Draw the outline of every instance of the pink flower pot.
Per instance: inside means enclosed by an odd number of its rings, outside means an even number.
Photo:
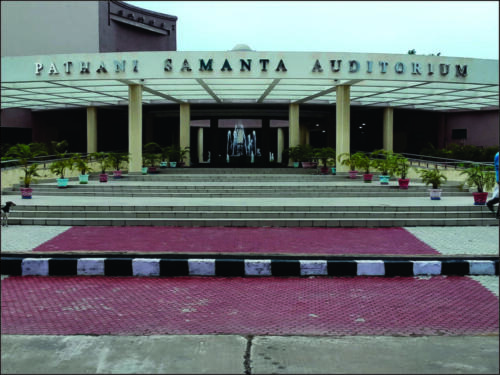
[[[408,189],[410,180],[408,179],[399,179],[398,182],[399,184],[399,188],[402,189]]]
[[[475,192],[473,193],[474,201],[474,205],[485,205],[487,200],[488,194],[488,192]]]
[[[104,173],[105,174],[100,174],[99,177],[99,181],[102,182],[107,182],[108,180],[108,175]]]
[[[349,178],[354,179],[356,179],[358,171],[349,171]]]
[[[32,199],[32,188],[20,188],[22,197],[22,199]]]
[[[371,183],[373,178],[373,174],[365,174],[367,173],[363,174],[363,179],[365,183]]]

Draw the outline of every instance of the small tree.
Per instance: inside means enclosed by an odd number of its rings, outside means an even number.
[[[462,175],[466,175],[466,183],[470,186],[474,186],[477,188],[477,192],[481,193],[485,190],[490,190],[495,186],[496,180],[496,175],[494,171],[491,167],[479,164],[474,164],[471,167],[466,169],[461,172]]]
[[[355,171],[358,165],[359,165],[360,155],[359,153],[352,154],[348,153],[343,153],[338,156],[338,160],[341,164],[342,165],[348,166],[351,171]]]
[[[393,161],[394,163],[393,167],[394,173],[398,174],[399,175],[401,179],[406,179],[410,166],[408,159],[403,156],[403,155],[399,154],[395,154],[394,157]]]
[[[115,171],[119,171],[121,166],[124,164],[128,163],[129,159],[129,153],[111,152],[108,157],[110,165],[114,168]]]
[[[364,174],[370,174],[370,168],[371,168],[373,164],[373,160],[369,158],[369,156],[364,153],[363,153],[360,152],[355,154],[359,154],[358,166],[364,171]]]
[[[332,161],[335,167],[336,161],[335,162],[336,156],[336,150],[330,147],[323,147],[325,148],[321,148],[315,149],[314,155],[321,161],[324,167],[327,167],[328,161]]]
[[[25,188],[29,188],[31,183],[34,177],[39,177],[37,170],[39,165],[36,163],[31,164],[28,162],[38,156],[47,155],[47,151],[38,144],[31,143],[29,144],[17,144],[13,146],[7,151],[6,156],[16,158],[22,166],[24,173],[23,183]]]
[[[384,175],[392,175],[394,171],[395,162],[394,164],[395,158],[393,152],[388,150],[380,149],[381,150],[376,150],[371,153],[371,155],[373,158],[373,166],[377,169]]]
[[[423,183],[427,185],[432,185],[433,190],[434,189],[439,189],[443,183],[447,182],[447,178],[437,167],[430,169],[422,169],[417,171],[420,175]]]
[[[101,174],[106,174],[106,169],[111,166],[109,158],[109,153],[103,152],[96,152],[91,154],[91,157],[95,159],[99,164],[101,172]]]
[[[80,171],[81,175],[85,175],[92,171],[92,169],[89,165],[89,162],[88,157],[82,157],[81,154],[75,154],[74,158],[73,156],[74,166],[75,168]]]
[[[73,165],[74,161],[71,157],[70,158],[60,159],[53,162],[50,166],[50,171],[55,174],[61,176],[58,178],[64,179],[65,177],[66,171],[69,171],[73,169]]]

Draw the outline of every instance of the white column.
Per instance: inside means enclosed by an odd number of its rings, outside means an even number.
[[[198,162],[201,163],[203,162],[203,138],[204,134],[203,129],[201,126],[199,129],[198,127]]]
[[[350,86],[343,86],[337,86],[336,95],[336,154],[339,155],[343,153],[350,153]],[[337,162],[337,172],[348,172],[349,168]]]
[[[278,163],[281,163],[282,161],[282,154],[284,150],[284,133],[282,128],[277,128],[277,158],[276,158]]]
[[[87,153],[97,152],[97,111],[96,107],[87,107]]]
[[[293,103],[289,105],[289,148],[300,145],[300,140],[299,117],[299,104]],[[293,162],[291,159],[289,162],[289,166],[293,166]]]
[[[389,151],[393,151],[393,125],[394,109],[391,107],[385,107],[383,115],[383,146],[384,150]]]
[[[129,124],[129,151],[130,157],[129,168],[129,172],[140,172],[142,167],[142,85],[129,85],[129,104],[128,108]]]
[[[183,148],[190,147],[190,107],[189,103],[180,103],[180,121],[179,144],[182,149]],[[185,161],[185,166],[189,166],[190,164],[189,152]]]

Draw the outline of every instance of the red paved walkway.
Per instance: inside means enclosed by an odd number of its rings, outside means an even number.
[[[81,250],[108,251],[177,252],[255,253],[329,254],[438,254],[438,252],[421,241],[403,228],[277,228],[181,227],[73,227],[34,249],[36,251],[76,251]]]
[[[10,277],[2,281],[1,319],[1,334],[54,334],[58,335],[93,334],[133,335],[178,334],[341,335],[469,335],[498,333],[498,298],[474,280],[464,277],[436,277],[429,279],[407,278],[263,278],[130,278],[82,277]]]

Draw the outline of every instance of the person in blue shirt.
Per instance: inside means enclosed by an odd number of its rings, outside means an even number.
[[[487,206],[491,212],[494,212],[493,204],[499,203],[499,184],[500,186],[499,177],[499,152],[497,152],[494,159],[494,164],[496,173],[496,177],[497,185],[495,188],[493,195],[493,198],[487,202]],[[496,217],[500,219],[500,210],[497,210]]]

